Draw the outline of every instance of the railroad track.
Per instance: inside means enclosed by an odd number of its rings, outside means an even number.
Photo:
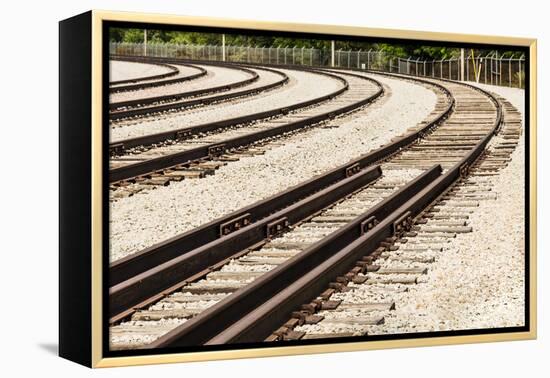
[[[502,130],[495,136],[488,147],[472,165],[468,176],[460,179],[417,217],[410,230],[396,237],[389,238],[372,253],[356,261],[356,265],[343,276],[347,279],[340,279],[338,288],[327,287],[313,301],[297,307],[291,316],[267,337],[265,341],[330,338],[373,335],[389,333],[385,326],[385,319],[400,303],[398,298],[408,291],[409,287],[423,281],[423,276],[427,274],[430,267],[443,252],[446,245],[459,235],[473,231],[470,221],[471,217],[475,217],[479,203],[483,201],[497,201],[496,195],[492,193],[492,181],[499,171],[507,166],[521,136],[521,115],[506,99],[499,97],[503,112]]]
[[[168,69],[168,72],[160,74],[151,75],[131,78],[129,79],[116,80],[112,80],[108,83],[110,87],[116,87],[127,84],[132,83],[132,84],[137,83],[143,81],[157,80],[176,75],[179,73],[179,70],[175,67],[171,65],[163,63],[155,62],[148,63],[143,63],[145,64],[154,65]],[[110,59],[113,61],[127,61],[122,58],[118,59]]]
[[[310,336],[298,327],[323,323],[325,316],[316,312],[336,310],[341,303],[331,295],[344,295],[349,284],[365,284],[374,268],[372,262],[387,252],[397,250],[395,243],[407,238],[423,239],[412,220],[422,224],[423,214],[455,184],[455,188],[478,170],[498,170],[506,158],[502,155],[512,151],[518,134],[517,115],[508,103],[504,107],[505,123],[501,131],[503,141],[501,147],[493,146],[486,153],[484,148],[501,124],[501,102],[484,92],[457,83],[444,83],[453,98],[434,120],[426,122],[389,145],[335,170],[324,176],[325,189],[322,195],[309,194],[320,182],[309,181],[309,190],[294,188],[294,195],[302,199],[296,214],[287,207],[257,220],[246,213],[225,223],[213,223],[202,228],[204,245],[187,251],[179,251],[180,255],[111,286],[112,304],[119,300],[112,317],[111,340],[113,348],[158,347],[256,341],[323,337],[323,333],[312,331]],[[176,254],[184,237],[173,239],[156,249]],[[354,199],[363,198],[366,212],[358,216],[353,210]],[[413,181],[408,181],[418,170],[409,162],[415,158],[425,171]],[[141,261],[134,268],[156,254],[152,250],[140,255]],[[235,250],[228,249],[229,241],[242,240]],[[292,236],[299,238],[304,228],[309,239],[293,241]],[[128,298],[148,288],[149,292],[128,302]],[[390,311],[394,303],[387,306],[370,306],[381,311]],[[442,136],[458,140],[455,144],[442,143]],[[436,229],[448,220],[436,216]],[[362,326],[373,326],[374,319],[363,319]],[[458,128],[465,123],[474,123],[477,127]],[[371,165],[384,159],[381,169]],[[464,116],[477,110],[476,118]],[[374,275],[395,274],[382,270]],[[213,250],[226,255],[212,257]],[[204,258],[205,267],[195,265]],[[341,180],[328,186],[326,182],[334,182],[338,176]],[[253,229],[257,231],[253,238],[249,231]],[[425,230],[432,237],[438,233]],[[440,157],[446,172],[441,171]],[[469,196],[457,190],[465,199]],[[448,223],[444,227],[459,227]]]
[[[171,68],[171,72],[167,74],[151,76],[149,77],[131,81],[128,83],[121,82],[110,83],[109,88],[110,95],[117,93],[137,91],[145,89],[190,81],[199,78],[203,77],[208,73],[205,69],[192,64],[180,62],[175,65],[158,62],[149,61],[142,59],[136,59],[127,57],[111,56],[110,60],[163,65]]]
[[[341,81],[343,86],[332,93],[293,105],[221,121],[112,143],[111,151],[127,150],[132,148],[143,149],[139,146],[161,143],[165,144],[152,150],[153,158],[147,158],[147,151],[137,156],[131,154],[119,159],[116,155],[111,158],[110,183],[113,190],[119,189],[117,196],[126,196],[150,187],[150,185],[167,185],[171,181],[180,180],[184,178],[203,177],[229,161],[238,160],[238,156],[264,152],[252,150],[249,146],[258,147],[274,139],[350,112],[369,104],[384,93],[381,84],[371,79],[352,73],[336,75],[332,73],[321,73]],[[188,139],[200,133],[201,136]]]
[[[435,126],[444,119],[451,110],[452,102],[444,93],[443,88],[439,88],[441,93],[435,114],[424,124],[422,128],[405,136],[398,141],[355,160],[347,166],[338,168],[309,182],[254,205],[242,211],[250,217],[244,217],[238,212],[206,225],[184,235],[152,248],[143,251],[135,255],[116,261],[111,266],[110,275],[113,292],[122,292],[135,289],[132,285],[132,278],[142,277],[146,270],[164,264],[169,259],[179,255],[193,247],[216,240],[219,236],[219,232],[225,233],[224,226],[234,227],[238,220],[242,223],[236,227],[246,226],[247,222],[252,222],[264,217],[279,207],[285,206],[285,199],[288,205],[307,195],[315,192],[324,187],[329,183],[342,179],[354,172],[365,167],[411,143],[423,133]],[[217,262],[210,259],[200,258],[200,262],[205,264],[204,269]],[[123,311],[118,314],[113,314],[114,323],[121,317],[128,316],[128,312]],[[135,299],[133,304],[137,304],[142,298]],[[141,288],[136,290],[144,293]],[[186,264],[187,267],[193,264]]]
[[[175,93],[110,103],[110,109],[109,118],[112,124],[115,120],[119,125],[121,120],[128,120],[135,121],[136,118],[140,120],[145,116],[151,117],[169,111],[180,111],[200,106],[208,105],[253,95],[280,87],[288,82],[288,76],[279,71],[268,68],[255,68],[251,69],[241,66],[214,64],[210,62],[203,64],[226,69],[240,70],[250,75],[247,78],[228,83]],[[265,74],[260,77],[260,73],[271,73],[274,78],[270,77],[264,78]]]
[[[152,325],[167,319],[183,319],[194,316],[205,311],[216,302],[227,299],[230,295],[291,258],[301,253],[304,249],[334,232],[367,210],[381,198],[386,197],[403,185],[419,171],[412,170],[407,174],[391,175],[383,175],[379,167],[374,167],[336,184],[297,204],[302,214],[295,215],[286,210],[281,211],[289,216],[280,217],[278,213],[254,224],[260,232],[271,223],[277,229],[277,218],[282,220],[280,230],[274,230],[273,234],[264,241],[262,235],[255,237],[260,241],[251,248],[240,251],[217,264],[216,268],[211,271],[199,273],[183,291],[173,293],[142,310],[132,313],[130,322],[120,326],[112,327],[112,335],[119,333],[125,334],[131,330],[142,329],[142,322],[148,322]],[[119,343],[116,347],[121,348],[136,347],[135,342]],[[161,328],[154,327],[153,332],[145,337],[160,336]],[[420,182],[426,181],[429,174],[423,176]],[[234,234],[233,241],[239,240],[238,234]],[[432,175],[438,170],[434,169]]]

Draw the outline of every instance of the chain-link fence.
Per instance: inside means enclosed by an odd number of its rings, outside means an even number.
[[[453,58],[437,60],[427,60],[413,57],[403,58],[392,56],[382,51],[368,50],[334,50],[280,46],[274,47],[195,45],[164,43],[123,43],[111,42],[110,47],[110,55],[119,55],[163,57],[197,60],[222,61],[248,63],[300,65],[377,70],[388,72],[447,79],[472,81],[487,84],[523,88],[525,84],[525,57],[517,54],[505,57],[493,52],[485,56],[476,56],[471,53],[461,58]]]

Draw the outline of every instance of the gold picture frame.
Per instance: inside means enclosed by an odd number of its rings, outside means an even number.
[[[90,103],[82,106],[89,106],[91,124],[89,129],[90,151],[89,183],[90,202],[89,245],[82,246],[82,250],[87,253],[88,266],[79,266],[73,269],[89,269],[91,295],[83,297],[90,302],[89,327],[90,352],[89,359],[70,355],[69,348],[74,348],[75,342],[68,342],[75,328],[61,330],[60,352],[62,356],[92,367],[107,367],[259,357],[381,349],[535,339],[537,335],[537,258],[536,232],[537,192],[536,148],[537,110],[537,39],[385,29],[347,26],[267,22],[153,14],[117,12],[94,10],[84,16],[89,23],[90,49]],[[103,174],[105,152],[103,148],[104,128],[104,94],[103,67],[105,30],[104,23],[112,21],[145,24],[181,25],[225,29],[238,29],[361,37],[465,43],[521,46],[528,48],[529,80],[529,107],[528,112],[529,136],[529,234],[525,236],[529,241],[529,331],[519,332],[451,336],[351,342],[309,345],[278,346],[249,349],[218,350],[178,353],[133,355],[120,357],[105,357],[103,349],[103,331],[105,326],[103,308],[105,304],[103,282],[103,256],[105,223],[104,214],[105,204]],[[67,312],[70,305],[61,301],[60,312]],[[60,283],[62,292],[65,285],[70,285],[69,278],[63,278]],[[60,316],[61,328],[66,324],[66,317]],[[66,256],[62,254],[61,266]],[[76,262],[66,260],[69,265]]]

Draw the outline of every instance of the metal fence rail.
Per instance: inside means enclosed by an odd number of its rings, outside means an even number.
[[[163,43],[124,43],[110,42],[110,55],[148,56],[217,61],[269,64],[284,64],[347,68],[370,69],[388,72],[475,82],[494,85],[522,88],[525,86],[525,55],[518,56],[514,55],[508,57],[500,56],[496,51],[482,57],[470,54],[460,57],[437,60],[428,60],[412,57],[406,59],[390,55],[382,51],[370,50],[337,50],[291,47],[287,46],[267,47],[245,46],[194,45]]]

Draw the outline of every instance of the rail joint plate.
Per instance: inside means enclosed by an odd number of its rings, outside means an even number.
[[[289,222],[287,217],[283,217],[275,221],[268,223],[266,229],[266,236],[267,238],[271,238],[279,234],[289,227]]]
[[[361,170],[359,163],[356,163],[349,166],[345,169],[345,173],[346,177],[350,177],[357,173]]]
[[[229,234],[238,230],[251,224],[251,213],[246,213],[242,215],[223,223],[219,227],[219,236],[221,237]]]
[[[393,222],[392,229],[393,235],[399,235],[405,232],[410,230],[413,224],[413,220],[411,211],[408,211],[402,215]]]
[[[361,235],[363,235],[375,227],[379,222],[376,218],[375,216],[372,216],[361,222],[360,227],[360,231]]]
[[[118,155],[124,152],[125,148],[123,143],[118,143],[116,144],[112,144],[109,149],[112,156],[113,155]]]

